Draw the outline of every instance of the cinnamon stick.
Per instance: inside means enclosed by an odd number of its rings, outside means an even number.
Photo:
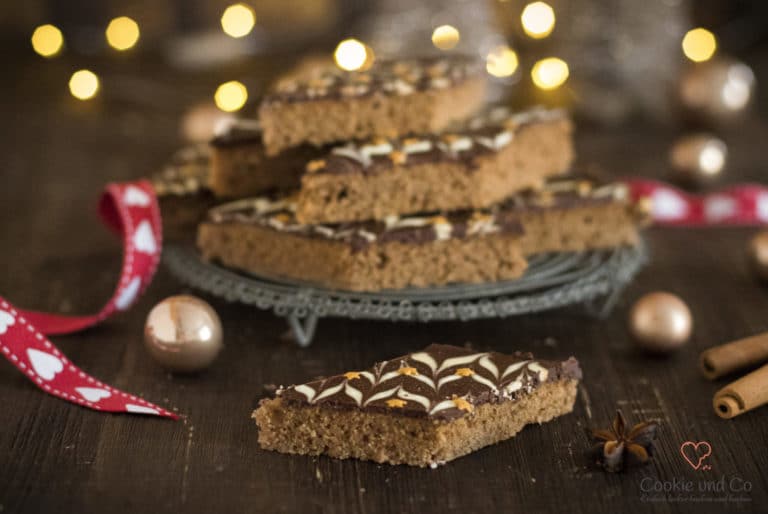
[[[768,333],[763,333],[711,348],[703,352],[700,357],[700,368],[706,378],[715,379],[741,369],[763,363],[768,361]]]
[[[739,379],[718,391],[713,398],[713,404],[716,414],[722,418],[729,419],[768,403],[768,365],[766,365]]]

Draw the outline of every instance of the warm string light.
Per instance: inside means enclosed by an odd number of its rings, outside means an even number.
[[[488,73],[496,77],[508,77],[514,74],[518,67],[519,61],[516,52],[506,45],[500,45],[491,50],[487,56],[486,61],[486,69]]]
[[[441,25],[434,29],[431,39],[434,46],[441,50],[449,50],[455,47],[460,42],[460,33],[458,29],[451,25]]]
[[[349,71],[355,71],[368,69],[372,64],[374,60],[373,50],[368,46],[356,39],[347,39],[340,42],[337,46],[334,53],[334,58],[336,63],[339,68]]]
[[[105,32],[106,38],[109,45],[113,48],[119,51],[124,51],[133,48],[140,38],[140,31],[137,22],[130,18],[125,16],[121,16],[111,20]]]
[[[218,108],[226,112],[232,112],[240,110],[244,105],[248,98],[248,92],[246,87],[239,81],[230,81],[220,85],[217,89],[214,96],[214,100]]]
[[[565,83],[569,75],[569,69],[567,63],[561,59],[554,57],[550,57],[539,60],[535,63],[531,71],[531,76],[533,81],[536,86],[543,90],[553,90]]]
[[[50,24],[46,24],[37,27],[33,33],[31,39],[32,46],[35,52],[44,57],[52,57],[58,54],[63,47],[64,41],[62,33],[56,26]]]
[[[554,29],[556,21],[555,13],[551,6],[544,2],[538,1],[526,5],[521,14],[521,20],[524,31],[530,38],[539,39],[547,37]]]
[[[249,34],[253,29],[256,23],[256,15],[254,9],[244,3],[239,3],[228,6],[224,11],[221,17],[221,25],[224,32],[228,35],[234,38],[240,38]]]
[[[99,80],[96,74],[91,71],[86,69],[82,69],[73,73],[69,81],[69,90],[74,97],[84,101],[92,98],[97,94],[99,87]]]
[[[682,48],[686,57],[692,61],[697,62],[703,62],[708,60],[715,54],[717,47],[717,42],[713,33],[706,29],[702,28],[695,28],[686,33],[682,41]]]

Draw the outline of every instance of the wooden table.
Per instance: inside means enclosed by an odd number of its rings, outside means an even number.
[[[74,362],[103,380],[185,414],[185,421],[175,422],[138,416],[97,414],[43,394],[4,361],[0,365],[0,395],[4,422],[0,425],[0,512],[358,512],[632,512],[650,509],[659,512],[730,510],[756,511],[768,509],[768,406],[728,422],[714,416],[710,397],[720,385],[703,380],[696,368],[697,353],[708,346],[768,329],[768,289],[758,284],[745,267],[744,251],[751,229],[652,229],[646,235],[654,257],[607,321],[598,321],[571,310],[504,320],[467,323],[403,324],[322,320],[313,346],[304,350],[285,340],[286,324],[271,314],[209,298],[223,319],[227,348],[209,370],[197,376],[174,376],[162,370],[142,347],[142,326],[149,309],[162,298],[188,290],[162,271],[135,309],[81,334],[53,339]],[[198,77],[176,95],[164,94],[154,99],[110,100],[107,80],[103,97],[86,106],[65,95],[67,63],[20,63],[16,81],[3,86],[0,152],[4,157],[0,195],[0,291],[20,306],[70,313],[95,311],[111,292],[118,268],[118,244],[99,226],[93,211],[96,197],[105,181],[134,178],[155,171],[177,145],[178,117],[189,97],[209,92],[212,79]],[[530,350],[545,358],[579,357],[586,375],[573,414],[540,427],[528,427],[513,440],[482,450],[435,470],[384,466],[363,462],[289,456],[259,450],[251,413],[269,384],[287,384],[362,366],[437,342],[460,344],[471,341],[476,349]],[[629,304],[643,293],[661,289],[679,294],[689,303],[697,324],[691,343],[670,358],[648,358],[634,349],[624,324]],[[584,453],[589,445],[584,428],[607,425],[618,407],[631,419],[660,418],[663,422],[655,460],[647,467],[616,476],[588,468]],[[582,130],[579,136],[581,161],[627,175],[663,173],[672,129],[638,125],[619,131]],[[752,490],[741,495],[750,502],[716,504],[722,493],[703,493],[704,502],[643,501],[644,490],[658,482],[721,480],[749,481]],[[752,120],[728,137],[732,158],[728,181],[765,178],[766,124]],[[689,440],[711,443],[710,471],[695,471],[680,457],[680,444]],[[180,82],[166,73],[166,89]]]

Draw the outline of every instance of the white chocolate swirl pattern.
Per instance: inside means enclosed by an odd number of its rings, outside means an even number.
[[[442,345],[431,345],[423,351],[375,364],[369,371],[352,371],[325,379],[280,389],[277,394],[285,401],[305,405],[360,409],[420,417],[430,417],[443,420],[449,420],[471,414],[478,405],[514,400],[534,389],[544,382],[567,378],[580,379],[581,373],[575,358],[560,362],[535,359],[529,354],[518,353],[507,355],[494,352],[475,352],[457,347]]]
[[[334,66],[321,67],[304,77],[279,81],[264,99],[264,105],[282,102],[295,102],[329,98],[355,98],[373,94],[382,94],[392,96],[407,96],[420,91],[444,89],[471,78],[484,79],[483,69],[478,61],[465,56],[456,55],[431,58],[392,60],[378,60],[369,70],[349,72]]]
[[[514,113],[503,107],[497,107],[463,125],[457,126],[455,131],[441,135],[387,139],[380,138],[362,143],[350,143],[333,148],[327,158],[321,161],[316,161],[307,166],[307,173],[347,173],[355,171],[369,171],[374,167],[381,169],[395,165],[407,165],[430,161],[454,160],[466,158],[470,159],[476,155],[498,151],[509,145],[513,140],[517,131],[523,126],[534,123],[543,123],[566,119],[566,113],[559,109],[546,109],[538,106],[525,111]],[[345,159],[345,163],[340,162],[340,158]]]

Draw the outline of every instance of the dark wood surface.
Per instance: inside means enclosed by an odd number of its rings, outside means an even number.
[[[503,320],[467,323],[403,324],[322,320],[313,346],[302,350],[284,339],[286,324],[271,314],[209,298],[223,320],[227,346],[217,363],[197,376],[174,376],[162,370],[142,347],[142,329],[146,313],[163,297],[188,291],[163,270],[136,307],[89,331],[53,340],[74,362],[101,379],[184,414],[186,420],[177,422],[127,415],[108,415],[85,410],[41,393],[9,364],[0,362],[0,512],[317,512],[350,513],[399,512],[654,512],[765,511],[768,506],[768,406],[727,422],[712,413],[711,395],[726,382],[707,383],[696,370],[696,356],[705,347],[768,329],[768,288],[757,283],[745,266],[744,247],[753,229],[652,229],[646,234],[653,256],[610,318],[602,322],[570,310]],[[0,291],[19,306],[71,313],[95,311],[112,291],[119,263],[119,246],[97,222],[93,205],[104,182],[145,176],[162,164],[178,143],[178,117],[189,98],[210,88],[211,79],[201,78],[173,95],[177,77],[167,77],[163,87],[80,105],[67,96],[64,85],[68,65],[52,62],[44,74],[38,62],[18,66],[16,79],[3,85],[0,137]],[[545,358],[579,357],[585,376],[573,414],[539,427],[528,427],[513,440],[489,447],[435,470],[276,454],[260,450],[250,414],[270,384],[289,384],[320,375],[354,369],[433,343],[473,344],[478,350],[530,350]],[[666,167],[666,154],[673,129],[638,125],[622,130],[583,129],[578,137],[582,162],[625,175],[660,175]],[[689,344],[670,358],[648,358],[634,349],[625,325],[628,306],[643,293],[661,289],[679,294],[689,303],[695,319],[695,333]],[[663,420],[655,459],[649,466],[614,476],[587,467],[585,427],[607,425],[618,407],[633,421],[652,417]],[[682,480],[701,481],[740,478],[752,484],[745,503],[714,503],[721,493],[703,493],[703,502],[643,502],[641,480],[648,477],[662,481]],[[749,121],[727,135],[732,157],[727,181],[766,179],[764,153],[768,129],[761,121]],[[710,471],[695,471],[680,457],[680,444],[688,440],[711,443]]]

